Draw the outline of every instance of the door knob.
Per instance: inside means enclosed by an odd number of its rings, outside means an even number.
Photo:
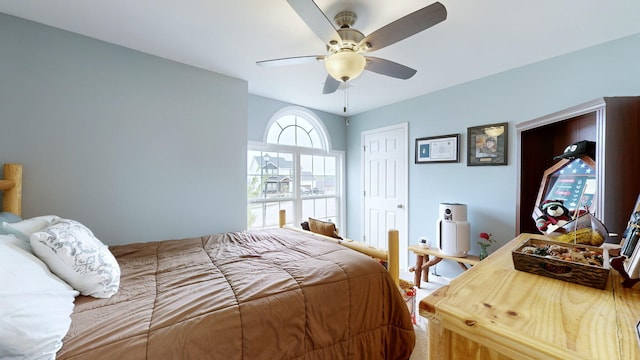
[[[403,206],[402,204],[398,204],[397,207],[398,208],[400,209],[404,207]]]

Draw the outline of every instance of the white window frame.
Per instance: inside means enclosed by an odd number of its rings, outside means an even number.
[[[247,204],[263,203],[287,201],[293,201],[294,217],[286,216],[292,219],[293,225],[297,226],[307,219],[302,219],[302,201],[310,199],[336,198],[336,225],[340,230],[340,234],[346,234],[345,207],[344,193],[345,185],[345,152],[331,149],[328,131],[322,121],[312,112],[305,108],[294,106],[290,106],[277,111],[272,117],[266,126],[263,137],[263,142],[248,141],[248,151],[258,151],[272,153],[293,153],[294,175],[296,180],[294,188],[293,197],[286,197],[275,199],[260,198],[256,199],[248,199]],[[300,160],[300,155],[317,155],[334,157],[336,161],[336,195],[306,195],[302,198],[300,182],[302,175]],[[267,136],[270,129],[281,117],[295,115],[305,118],[318,132],[323,148],[315,148],[267,143]]]

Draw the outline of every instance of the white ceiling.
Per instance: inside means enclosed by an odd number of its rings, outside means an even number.
[[[247,81],[250,93],[342,115],[345,95],[342,89],[331,95],[321,95],[326,73],[322,62],[279,67],[258,67],[256,61],[276,58],[324,54],[325,46],[303,22],[285,0],[0,0],[0,12],[20,17]],[[640,1],[636,0],[440,0],[448,10],[447,20],[418,34],[371,54],[417,69],[417,74],[409,80],[400,80],[368,72],[351,82],[348,92],[348,116],[594,45],[640,32]],[[315,0],[330,20],[338,11],[349,10],[356,12],[358,19],[354,27],[366,35],[394,20],[430,4],[434,0]]]

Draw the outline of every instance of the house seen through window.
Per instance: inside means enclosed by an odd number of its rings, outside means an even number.
[[[279,209],[285,209],[287,214],[287,223],[297,225],[311,217],[336,223],[340,228],[341,193],[343,154],[330,151],[328,136],[321,122],[309,111],[296,107],[283,109],[272,118],[265,132],[264,143],[250,142],[248,148],[247,190],[248,194],[248,228],[274,227],[278,225]]]

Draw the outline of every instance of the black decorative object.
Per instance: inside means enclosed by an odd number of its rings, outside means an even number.
[[[553,159],[556,160],[567,158],[568,159],[573,159],[578,158],[584,156],[588,156],[593,159],[596,160],[595,153],[596,147],[596,143],[592,141],[583,140],[572,144],[566,147],[563,154],[555,156]]]

